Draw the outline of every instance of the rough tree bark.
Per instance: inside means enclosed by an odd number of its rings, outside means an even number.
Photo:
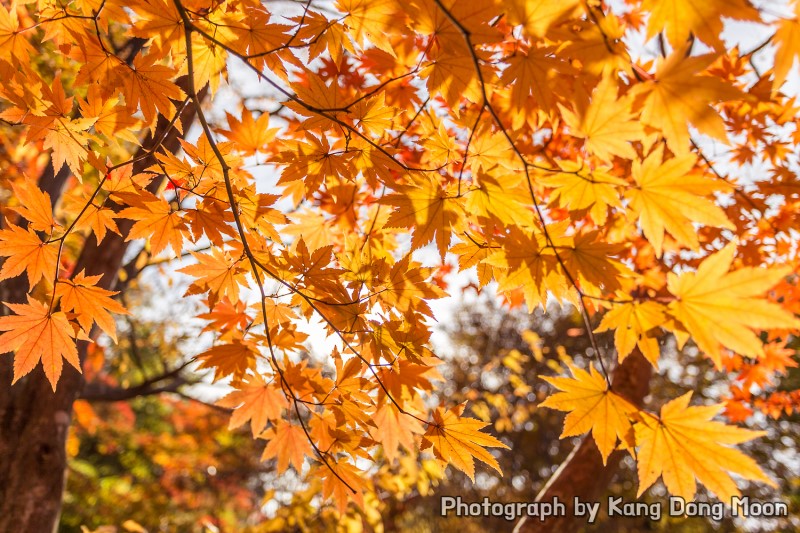
[[[55,393],[39,367],[12,386],[12,357],[5,355],[0,358],[0,533],[48,533],[56,531],[60,514],[67,460],[65,445],[72,414],[72,407],[84,384],[82,375],[66,363]],[[75,274],[85,269],[87,275],[104,274],[98,286],[113,290],[127,245],[125,238],[134,222],[120,219],[118,225],[122,237],[110,232],[100,244],[92,237],[86,242],[74,270]],[[161,120],[154,133],[144,141],[138,155],[145,155],[158,145],[169,151],[178,151],[180,134],[165,120]],[[0,283],[0,302],[25,302],[28,281],[23,277]],[[56,202],[61,193],[68,174],[50,170],[40,178],[46,180],[42,185]],[[181,119],[184,132],[188,130],[196,115],[194,106],[190,103],[183,108]],[[134,164],[134,172],[140,172],[156,163],[154,157],[146,157]],[[84,360],[88,343],[82,342],[79,346],[80,360]],[[160,186],[160,180],[156,180],[150,185],[154,190]],[[8,313],[4,307],[1,314]]]
[[[543,522],[525,517],[519,520],[513,533],[542,533],[575,531],[584,518],[574,516],[572,505],[576,495],[583,501],[596,501],[608,486],[626,452],[616,451],[609,457],[605,466],[602,463],[600,454],[592,437],[586,436],[553,475],[536,497],[536,502],[551,501],[557,497],[566,507],[565,516],[553,517]],[[613,390],[639,407],[649,392],[649,384],[652,366],[637,349],[613,372],[612,384]]]

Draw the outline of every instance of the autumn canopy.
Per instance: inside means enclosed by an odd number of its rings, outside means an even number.
[[[442,378],[430,341],[436,318],[430,304],[460,290],[460,279],[499,296],[508,307],[575,306],[593,349],[563,366],[542,406],[566,412],[562,437],[591,434],[603,465],[620,448],[637,462],[639,495],[661,478],[668,492],[691,500],[700,485],[724,502],[740,492],[735,479],[774,483],[738,446],[763,434],[737,425],[757,410],[777,418],[800,408],[797,391],[768,391],[795,362],[792,336],[799,330],[797,150],[800,145],[796,60],[800,54],[800,2],[760,10],[746,0],[588,0],[361,0],[264,2],[256,0],[13,0],[0,6],[1,225],[0,421],[0,530],[10,515],[32,530],[57,516],[58,502],[33,510],[9,496],[42,488],[60,495],[66,426],[97,345],[117,342],[117,321],[129,312],[121,297],[141,272],[157,262],[165,275],[188,279],[185,295],[195,312],[175,321],[201,320],[214,342],[184,355],[187,366],[233,387],[217,404],[230,411],[230,427],[247,426],[280,470],[322,478],[321,496],[342,513],[375,498],[372,465],[409,456],[474,476],[509,447],[462,403],[428,402]],[[688,394],[645,403],[646,383],[658,366],[667,338],[712,362],[724,387],[721,404]],[[55,478],[18,469],[47,440]],[[308,356],[308,343],[324,340],[328,350],[323,359]],[[600,335],[611,335],[615,349],[601,349]],[[312,339],[302,325],[316,323]]]

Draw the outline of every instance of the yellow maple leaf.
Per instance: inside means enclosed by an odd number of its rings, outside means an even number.
[[[644,235],[653,246],[658,256],[662,255],[664,232],[668,231],[678,242],[696,250],[699,244],[693,222],[729,229],[735,229],[720,207],[705,197],[715,191],[725,190],[728,186],[721,181],[691,172],[697,160],[695,155],[689,154],[672,158],[662,162],[663,146],[659,146],[643,161],[634,161],[632,173],[636,186],[626,191],[625,197],[629,199],[632,211],[639,219]]]
[[[625,278],[630,278],[634,275],[629,268],[614,257],[620,255],[625,249],[627,245],[616,243],[608,243],[605,237],[601,237],[598,230],[583,232],[570,238],[563,239],[564,243],[558,243],[559,249],[560,263],[571,275],[572,279],[577,281],[583,293],[595,293],[599,295],[606,291],[612,292],[622,288],[622,284]]]
[[[464,412],[465,404],[461,404],[446,411],[440,407],[433,412],[434,423],[430,424],[423,438],[422,450],[432,446],[434,453],[438,458],[447,462],[468,475],[474,483],[474,458],[478,459],[502,474],[496,459],[484,448],[489,447],[498,447],[508,449],[508,447],[493,436],[479,431],[489,424],[476,419],[459,416]]]
[[[571,290],[568,282],[561,269],[553,248],[548,246],[543,234],[534,230],[525,230],[517,226],[510,226],[501,250],[497,250],[484,261],[495,268],[494,275],[498,282],[498,291],[505,292],[522,289],[529,311],[540,305],[546,305],[549,294],[560,300],[571,296]],[[553,224],[548,226],[551,236],[561,237],[564,225]]]
[[[65,118],[58,118],[51,122],[44,140],[43,147],[47,149],[52,149],[52,164],[56,173],[66,164],[73,174],[80,179],[83,174],[83,163],[89,155],[88,144],[91,136],[85,131],[92,126],[96,119],[87,119],[83,118],[72,120]]]
[[[599,449],[604,465],[616,446],[618,439],[623,442],[630,442],[632,426],[629,418],[631,414],[637,412],[637,408],[625,399],[611,391],[605,378],[592,366],[589,372],[567,363],[573,377],[541,377],[546,381],[561,391],[548,397],[540,406],[568,412],[560,438],[581,435],[590,431]]]
[[[74,332],[64,312],[51,312],[49,306],[29,297],[27,304],[4,304],[16,314],[0,317],[0,331],[4,332],[0,337],[0,353],[15,351],[13,384],[27,374],[41,361],[46,376],[54,392],[62,371],[63,359],[67,360],[74,368],[81,372],[76,344],[73,338]]]
[[[742,355],[753,357],[764,356],[763,343],[753,331],[774,328],[800,328],[800,321],[777,304],[763,299],[763,294],[791,272],[790,267],[759,268],[747,267],[729,273],[737,245],[730,243],[720,251],[706,258],[695,272],[687,272],[679,275],[669,272],[668,277],[668,289],[677,299],[669,304],[670,313],[683,324],[697,344],[714,362],[717,368],[721,368],[720,347],[724,346]]]
[[[508,179],[500,180],[481,174],[474,187],[470,189],[466,195],[465,211],[480,218],[495,219],[505,225],[516,225],[527,226],[533,224],[534,216],[532,205],[530,204],[528,191],[521,181],[512,176]]]
[[[498,165],[508,170],[514,170],[514,164],[516,161],[508,141],[503,134],[498,132],[492,134],[487,128],[474,132],[469,145],[467,155],[467,164],[474,174],[480,171],[488,172],[498,166]]]
[[[648,40],[663,30],[669,43],[675,48],[683,47],[692,34],[716,50],[725,51],[725,44],[719,37],[724,27],[723,18],[754,21],[760,20],[759,11],[752,6],[748,0],[704,0],[699,2],[692,0],[644,0],[642,7],[650,12],[647,27]]]
[[[746,479],[761,481],[774,486],[773,482],[763,473],[754,460],[728,445],[743,443],[766,433],[762,431],[753,431],[710,420],[724,408],[724,403],[707,406],[689,406],[692,391],[663,405],[659,417],[643,412],[641,418],[634,426],[636,440],[639,483],[638,497],[661,476],[670,494],[692,501],[696,491],[696,479],[722,500],[728,502],[740,493],[729,473],[734,473]]]
[[[774,65],[773,91],[777,91],[782,86],[786,79],[794,64],[796,59],[800,58],[800,3],[795,3],[795,18],[781,20],[773,37],[773,41],[776,46]]]
[[[521,51],[508,58],[508,66],[501,75],[502,82],[510,85],[510,106],[515,112],[512,118],[512,124],[514,129],[521,127],[527,116],[535,114],[537,108],[549,113],[553,108],[557,97],[554,91],[557,82],[556,75],[560,73],[575,74],[575,69],[565,62],[556,57],[552,47],[531,48],[526,52]]]
[[[612,155],[633,160],[637,155],[630,143],[641,139],[644,133],[642,126],[632,115],[630,98],[618,97],[618,86],[614,78],[606,75],[594,90],[590,104],[577,114],[561,105],[562,116],[572,131],[573,135],[586,139],[585,145],[587,150],[604,161],[611,161]]]
[[[10,11],[4,6],[0,6],[0,54],[5,58],[11,58],[15,61],[24,62],[28,60],[30,54],[34,52],[33,48],[20,30],[19,19],[17,13],[16,5],[12,3]]]
[[[461,99],[465,98],[472,102],[479,102],[482,97],[480,84],[471,56],[466,54],[441,53],[429,64],[421,70],[420,77],[427,79],[427,89],[431,95],[441,95],[449,105],[456,106]]]
[[[353,107],[352,113],[358,124],[364,131],[367,134],[374,137],[380,137],[392,128],[396,117],[402,114],[403,110],[390,106],[385,103],[385,93],[381,93],[370,98],[361,100]]]
[[[394,186],[398,192],[386,196],[380,202],[397,207],[386,222],[387,228],[413,228],[412,249],[416,249],[434,240],[443,259],[450,244],[452,232],[463,224],[463,200],[457,197],[453,186],[443,186],[437,178],[423,175],[413,180],[411,184]]]
[[[587,212],[594,222],[600,225],[604,224],[607,218],[609,206],[621,207],[621,196],[618,188],[627,185],[625,181],[610,174],[607,168],[596,168],[592,169],[582,162],[562,161],[559,167],[564,171],[547,175],[537,178],[537,182],[554,189],[551,197],[551,201],[574,212]]]
[[[362,45],[369,42],[387,53],[394,54],[388,35],[396,9],[396,4],[391,0],[337,0],[336,5],[337,9],[348,14],[344,21],[349,30],[349,34],[357,44]]]
[[[194,83],[196,90],[199,90],[207,84],[212,95],[217,92],[222,77],[227,77],[226,63],[227,59],[227,52],[223,47],[211,42],[206,41],[201,37],[194,33],[192,41],[192,55],[193,61]]]
[[[556,2],[549,0],[513,0],[503,4],[508,13],[509,21],[514,25],[521,25],[527,34],[532,37],[537,38],[544,36],[550,26],[574,9],[580,4],[579,0],[567,0]]]
[[[693,126],[702,133],[718,139],[723,142],[728,142],[724,121],[710,105],[723,101],[743,98],[743,94],[730,84],[718,78],[700,74],[717,58],[716,54],[686,57],[686,49],[683,47],[674,51],[657,69],[654,79],[638,85],[631,91],[632,95],[645,95],[640,118],[644,123],[661,131],[670,149],[676,154],[686,154],[690,148],[689,125]]]
[[[658,340],[653,334],[655,329],[667,321],[664,305],[653,301],[633,302],[617,304],[604,315],[600,324],[594,331],[599,332],[614,330],[614,339],[620,363],[630,354],[637,345],[645,357],[657,368],[657,363],[660,353]]]

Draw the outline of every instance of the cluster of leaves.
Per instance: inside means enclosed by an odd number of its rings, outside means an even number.
[[[431,493],[394,494],[389,487],[381,487],[381,514],[384,531],[427,530],[446,532],[474,532],[508,529],[508,521],[500,517],[440,517],[441,496],[457,494],[465,501],[482,501],[484,497],[500,502],[533,501],[550,480],[554,466],[564,462],[578,438],[558,440],[562,424],[560,412],[538,406],[550,394],[549,383],[536,377],[561,374],[565,364],[585,365],[590,343],[582,329],[580,314],[573,308],[528,314],[519,310],[510,311],[497,306],[489,295],[485,295],[460,307],[445,327],[454,348],[440,368],[448,383],[439,393],[455,401],[469,400],[469,408],[478,419],[493,422],[493,430],[515,452],[503,454],[497,459],[506,477],[490,471],[481,473],[481,483],[473,484],[463,475],[452,475],[440,482]],[[748,451],[779,485],[778,489],[753,485],[743,489],[743,494],[753,499],[768,500],[782,498],[790,502],[789,518],[780,521],[760,520],[757,524],[740,522],[727,517],[720,522],[707,517],[663,517],[656,523],[644,517],[612,517],[601,511],[596,523],[591,526],[576,525],[581,531],[596,528],[618,531],[791,531],[795,527],[798,502],[793,488],[797,483],[795,446],[791,418],[779,424],[767,424],[768,436],[748,444]],[[675,349],[674,339],[664,345],[660,375],[651,381],[650,396],[657,401],[695,390],[708,401],[720,392],[712,385],[718,378],[709,361],[695,360],[690,346],[681,353]],[[602,485],[600,502],[610,496],[632,501],[636,498],[637,475],[635,462],[625,460],[609,485]],[[645,502],[666,505],[663,487],[640,497]],[[611,348],[613,335],[599,335],[597,341],[602,349]],[[700,491],[696,499],[708,498],[707,491]]]
[[[443,297],[447,257],[476,272],[479,287],[491,285],[513,306],[573,303],[581,312],[597,363],[548,380],[559,390],[544,405],[568,412],[563,437],[591,432],[604,459],[619,446],[637,457],[640,495],[661,476],[670,492],[691,499],[698,480],[723,500],[739,492],[729,473],[770,482],[753,461],[732,447],[759,434],[711,420],[723,406],[690,406],[691,393],[668,401],[657,415],[614,391],[608,369],[638,349],[656,367],[660,338],[669,331],[682,345],[690,340],[719,368],[733,354],[761,367],[748,384],[767,385],[787,364],[779,355],[797,327],[796,157],[800,137],[794,100],[780,91],[798,54],[795,17],[778,18],[743,1],[694,3],[565,1],[345,0],[317,6],[312,1],[272,9],[255,0],[15,1],[0,10],[0,88],[5,177],[4,227],[0,232],[0,281],[26,275],[29,298],[0,319],[0,352],[14,352],[14,382],[41,364],[55,390],[65,361],[80,372],[79,348],[100,330],[115,340],[114,314],[126,313],[113,297],[115,279],[87,274],[79,258],[83,245],[117,236],[145,241],[144,256],[189,255],[195,260],[181,271],[194,279],[187,293],[204,297],[201,313],[218,342],[195,359],[235,388],[220,404],[233,410],[231,427],[249,424],[253,436],[266,440],[265,457],[318,478],[322,496],[333,497],[339,511],[371,494],[370,465],[379,455],[391,463],[430,449],[437,465],[449,464],[474,477],[475,459],[499,467],[488,448],[506,446],[482,430],[488,423],[463,415],[464,404],[426,404],[437,376],[435,355],[429,350],[431,301]],[[202,104],[219,93],[235,67],[259,82],[274,109],[241,98],[242,110],[216,121]],[[724,18],[745,22],[770,37],[746,53],[720,40]],[[317,320],[334,342],[324,363],[305,357],[300,322]],[[198,118],[199,137],[170,152],[162,141],[170,134],[183,132],[188,109]],[[592,331],[614,330],[616,358],[598,348]],[[253,167],[275,168],[281,178],[265,193]],[[69,176],[67,189],[48,192],[44,173]],[[727,406],[770,405],[742,393]],[[441,261],[426,267],[418,250],[429,245]],[[636,38],[659,44],[656,58],[643,53]],[[705,154],[712,141],[729,145],[719,156]],[[783,411],[797,408],[797,397],[788,395]]]

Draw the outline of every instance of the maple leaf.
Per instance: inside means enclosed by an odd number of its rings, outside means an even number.
[[[598,224],[604,224],[607,218],[609,206],[621,206],[620,194],[617,189],[628,184],[625,181],[612,175],[604,168],[589,169],[584,163],[566,161],[560,164],[563,171],[539,178],[537,182],[554,189],[551,197],[551,201],[572,211],[581,212],[588,211],[590,217]]]
[[[508,447],[494,437],[479,430],[489,424],[476,419],[461,416],[466,404],[460,404],[446,411],[440,407],[433,412],[433,423],[429,423],[428,428],[423,437],[422,450],[432,446],[435,455],[465,473],[474,483],[474,458],[480,460],[500,473],[500,468],[496,460],[485,448],[490,447],[498,447],[508,449]]]
[[[566,0],[558,2],[553,2],[549,0],[511,0],[507,5],[509,19],[514,25],[521,24],[528,35],[535,38],[544,36],[548,29],[559,19],[580,4],[579,0]]]
[[[55,392],[65,358],[75,369],[81,372],[80,364],[72,326],[63,312],[52,312],[48,306],[30,297],[27,304],[18,304],[4,303],[16,314],[0,317],[0,331],[4,332],[0,337],[0,353],[15,352],[13,384],[27,374],[41,361],[46,376]]]
[[[157,112],[166,117],[172,117],[175,112],[174,100],[181,100],[185,98],[184,92],[170,80],[177,74],[174,70],[166,66],[157,64],[158,54],[153,53],[146,55],[136,54],[132,67],[118,69],[118,74],[122,82],[122,89],[127,107],[134,111],[139,107],[147,123],[153,122]]]
[[[99,207],[92,205],[88,206],[82,217],[75,222],[75,229],[80,230],[90,228],[98,243],[102,242],[109,231],[121,236],[119,228],[114,219],[116,214],[112,209],[105,207]]]
[[[724,408],[724,404],[705,406],[688,406],[693,392],[689,392],[663,405],[659,417],[644,412],[634,427],[638,450],[637,455],[639,482],[638,497],[661,476],[670,494],[681,497],[688,501],[692,500],[696,492],[696,479],[724,502],[741,494],[728,472],[736,474],[746,479],[762,481],[774,487],[774,482],[765,475],[753,460],[737,450],[728,446],[743,443],[766,433],[762,431],[753,431],[710,420]]]
[[[391,129],[395,119],[402,111],[386,104],[384,92],[378,95],[368,99],[360,100],[354,107],[352,113],[357,120],[358,124],[368,135],[380,137],[387,131]]]
[[[22,62],[27,61],[34,50],[20,30],[20,26],[15,3],[11,5],[10,11],[4,6],[0,6],[0,56],[13,58],[16,61]]]
[[[31,228],[35,230],[50,233],[57,224],[53,217],[51,199],[49,194],[40,190],[33,180],[27,179],[21,184],[17,183],[12,183],[14,194],[20,205],[10,208],[29,221]]]
[[[251,61],[262,70],[266,65],[283,75],[283,71],[281,63],[274,60],[268,52],[276,50],[286,42],[288,36],[286,32],[292,27],[270,22],[271,14],[264,6],[257,5],[247,10],[247,17],[238,24],[231,24],[230,30],[238,39],[235,44],[240,50],[245,49],[251,57]],[[308,11],[309,18],[315,13]]]
[[[363,508],[363,491],[366,486],[363,472],[350,463],[341,460],[334,463],[330,462],[318,471],[323,480],[322,497],[327,498],[332,497],[339,513],[343,515],[350,500]]]
[[[442,53],[420,72],[421,77],[426,78],[428,91],[432,94],[441,95],[449,105],[455,106],[461,99],[465,98],[472,102],[478,102],[481,98],[480,84],[474,68],[471,62],[471,55],[463,54]]]
[[[615,448],[618,440],[629,445],[632,444],[632,426],[629,418],[639,410],[625,399],[611,391],[605,378],[591,365],[589,373],[569,363],[568,365],[573,377],[541,377],[546,381],[561,391],[550,396],[538,406],[568,412],[560,438],[581,435],[590,431],[600,452],[604,466],[608,457]]]
[[[692,0],[671,0],[667,2],[656,0],[643,0],[642,7],[650,12],[647,27],[647,37],[651,38],[662,30],[665,32],[668,42],[675,48],[682,48],[692,34],[718,51],[725,51],[725,45],[719,36],[723,29],[723,17],[739,20],[760,20],[759,11],[753,7],[748,0],[708,0],[701,2],[696,2]]]
[[[89,334],[93,322],[116,342],[116,327],[114,319],[109,312],[125,315],[129,312],[118,302],[109,297],[119,293],[107,290],[96,286],[102,275],[88,276],[82,271],[72,279],[60,279],[56,287],[56,296],[61,298],[60,306],[64,310],[76,313],[78,322],[86,333]]]
[[[699,246],[697,235],[693,222],[729,229],[735,229],[733,225],[728,219],[722,209],[705,197],[713,192],[727,189],[726,183],[692,172],[697,158],[692,153],[662,161],[663,148],[659,146],[643,161],[634,161],[632,171],[636,186],[625,192],[625,197],[629,199],[632,212],[638,216],[644,235],[653,246],[658,256],[662,255],[664,232],[668,231],[678,242],[696,250]]]
[[[675,154],[682,155],[688,153],[690,146],[689,125],[693,126],[703,133],[723,142],[728,142],[724,121],[710,105],[719,102],[743,97],[738,89],[718,78],[707,75],[700,75],[716,58],[716,54],[686,57],[684,47],[676,50],[660,64],[653,79],[635,86],[631,95],[645,95],[640,118],[643,122],[661,131],[669,147]]]
[[[633,273],[628,267],[613,257],[624,253],[626,245],[606,242],[600,235],[598,230],[583,232],[573,237],[570,243],[564,243],[559,254],[563,266],[578,283],[583,291],[587,293],[619,290],[622,286],[622,279],[632,277]]]
[[[796,351],[791,348],[787,348],[781,343],[773,342],[764,346],[764,355],[756,360],[755,364],[748,364],[744,366],[741,373],[737,376],[737,380],[741,380],[743,390],[750,390],[751,386],[755,384],[763,389],[773,383],[775,375],[786,374],[788,368],[796,368],[800,366],[794,358]]]
[[[386,222],[386,228],[413,228],[412,249],[417,249],[435,239],[438,250],[443,260],[449,246],[452,232],[461,226],[462,203],[450,185],[445,187],[435,178],[423,176],[413,180],[410,185],[396,185],[397,192],[386,196],[380,202],[397,207]]]
[[[196,34],[194,34],[192,42],[192,51],[194,80],[194,84],[197,89],[203,88],[208,83],[211,94],[216,93],[220,83],[221,77],[227,76],[226,64],[227,58],[227,51],[221,46],[213,42],[208,42]]]
[[[261,375],[256,373],[247,375],[234,391],[217,401],[216,405],[234,409],[229,424],[230,430],[241,426],[250,420],[253,438],[262,433],[268,421],[279,419],[282,411],[287,405],[285,394],[270,383],[267,383]]]
[[[415,435],[421,434],[425,431],[420,422],[411,416],[399,412],[395,406],[387,402],[371,417],[377,428],[372,432],[375,439],[382,444],[384,452],[388,461],[393,464],[399,455],[400,444],[407,450],[411,451],[415,449]]]
[[[573,135],[586,139],[585,148],[603,161],[610,161],[613,155],[633,160],[637,154],[630,143],[642,139],[644,131],[640,123],[635,120],[630,108],[631,104],[630,99],[618,97],[617,82],[610,76],[605,76],[593,92],[590,104],[577,115],[565,107],[561,107],[562,115],[568,126],[573,129]]]
[[[250,322],[250,318],[246,312],[246,306],[244,302],[238,301],[234,303],[227,298],[223,298],[214,304],[210,312],[198,315],[198,318],[204,319],[211,322],[204,328],[204,331],[221,331],[231,334],[239,328],[243,328]]]
[[[88,144],[91,137],[86,131],[93,125],[96,119],[87,119],[83,118],[72,120],[64,118],[58,118],[52,121],[45,136],[43,147],[47,149],[52,149],[52,162],[55,173],[60,171],[64,164],[78,177],[83,176],[83,163],[89,155]]]
[[[443,297],[446,293],[437,287],[424,282],[430,273],[429,269],[424,269],[417,263],[411,263],[410,256],[406,256],[393,266],[385,282],[380,287],[380,300],[392,307],[407,313],[412,309],[432,317],[432,312],[426,301]]]
[[[279,128],[269,128],[270,113],[262,113],[258,118],[254,120],[251,111],[245,107],[242,112],[241,122],[229,113],[226,113],[229,130],[220,130],[220,132],[230,140],[236,143],[236,147],[245,155],[253,155],[257,152],[264,150],[275,137]]]
[[[136,220],[126,239],[131,240],[141,238],[146,238],[150,244],[152,254],[157,255],[169,245],[177,256],[181,255],[183,239],[183,233],[187,228],[179,213],[165,200],[150,194],[144,198],[136,197],[136,205],[123,209],[117,217]]]
[[[774,63],[773,91],[777,91],[784,83],[795,62],[800,56],[800,4],[795,3],[795,7],[794,18],[780,20],[778,28],[773,37],[776,47]]]
[[[349,34],[357,44],[362,45],[366,42],[370,42],[380,49],[393,54],[392,46],[386,34],[391,26],[392,18],[397,8],[392,0],[337,0],[336,5],[337,9],[347,14],[345,23],[350,31]]]
[[[487,246],[481,246],[480,244],[471,242],[458,243],[449,250],[458,256],[459,272],[466,270],[474,266],[476,267],[479,282],[483,287],[490,282],[492,278],[492,271],[491,266],[483,262],[490,254],[493,251]]]
[[[569,290],[566,279],[560,271],[558,261],[552,249],[547,247],[544,236],[536,231],[524,230],[518,226],[511,226],[503,243],[502,250],[496,251],[484,261],[496,268],[494,274],[499,283],[498,290],[503,292],[522,288],[527,307],[532,310],[539,305],[545,305],[549,292],[558,298],[566,297]],[[557,230],[554,226],[550,231],[557,235]]]
[[[791,272],[789,267],[762,268],[748,267],[729,272],[736,250],[736,244],[730,243],[720,251],[706,258],[695,272],[687,272],[680,275],[668,273],[668,289],[677,299],[669,304],[670,313],[684,325],[697,344],[714,362],[717,368],[721,368],[720,347],[724,346],[742,355],[754,357],[764,356],[763,343],[752,330],[800,327],[800,321],[777,304],[764,300],[762,295]]]
[[[13,224],[8,224],[9,229],[0,230],[0,256],[7,257],[0,269],[0,281],[20,275],[24,271],[27,276],[30,288],[34,287],[45,274],[54,276],[56,272],[56,266],[58,254],[58,243],[54,242],[50,243],[43,242],[32,229],[26,230]]]
[[[665,323],[667,319],[665,306],[657,302],[652,301],[634,302],[617,304],[603,316],[601,322],[595,331],[600,332],[614,330],[614,339],[620,363],[638,346],[644,356],[657,368],[657,363],[660,353],[658,339],[653,335],[655,328]]]
[[[297,472],[302,472],[305,457],[312,454],[312,447],[305,432],[301,426],[278,420],[275,427],[270,427],[258,437],[268,441],[261,458],[264,461],[271,458],[277,458],[277,472],[285,472],[290,463]]]
[[[477,174],[482,171],[487,172],[492,170],[499,166],[508,170],[516,170],[511,162],[517,162],[513,157],[513,152],[505,136],[500,133],[490,133],[486,130],[478,130],[474,134],[469,145],[466,157],[468,168]]]
[[[558,98],[553,89],[556,82],[556,75],[560,73],[575,73],[573,69],[565,62],[554,56],[552,47],[531,48],[526,52],[520,52],[509,58],[507,67],[502,74],[501,80],[511,86],[510,102],[512,107],[516,112],[512,123],[515,128],[520,128],[525,121],[526,116],[535,115],[535,107],[531,105],[531,97],[537,107],[548,113],[553,109]]]
[[[247,371],[254,369],[258,353],[255,346],[252,342],[235,339],[230,343],[217,345],[198,355],[197,359],[203,361],[198,369],[214,368],[214,382],[232,374],[235,380],[243,378]]]
[[[194,294],[209,291],[214,295],[214,299],[227,296],[231,301],[237,301],[239,297],[239,284],[243,282],[245,269],[240,266],[240,262],[232,258],[229,253],[214,248],[211,254],[191,253],[198,263],[178,270],[180,272],[188,274],[196,278],[187,291],[187,294]]]
[[[99,85],[93,84],[90,88],[86,101],[79,101],[82,114],[87,117],[97,117],[92,126],[96,132],[104,135],[112,142],[124,140],[138,144],[138,140],[131,130],[139,125],[139,121],[132,117],[124,105],[120,104],[119,96],[104,99]]]

